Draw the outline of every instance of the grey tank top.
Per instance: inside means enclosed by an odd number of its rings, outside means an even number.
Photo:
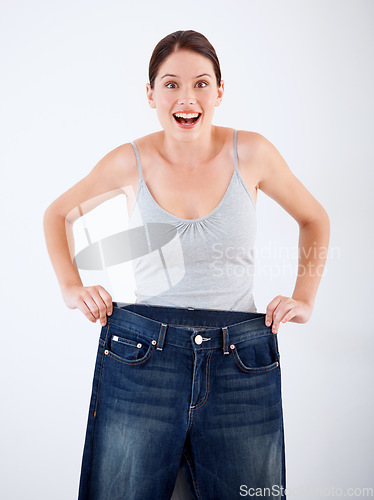
[[[257,312],[252,291],[253,287],[255,255],[254,246],[256,235],[256,206],[248,190],[238,169],[237,146],[237,129],[234,134],[234,171],[227,189],[219,204],[206,216],[194,219],[185,219],[175,216],[164,209],[155,201],[143,179],[138,149],[134,141],[130,142],[135,151],[139,175],[139,184],[134,206],[129,217],[129,227],[141,230],[144,236],[141,245],[137,237],[138,246],[134,251],[132,262],[134,274],[136,303],[173,307],[196,308]]]

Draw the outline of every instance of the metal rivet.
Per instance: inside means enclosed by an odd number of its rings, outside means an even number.
[[[109,352],[110,351],[106,350],[103,352],[107,355]]]
[[[156,343],[156,340],[152,340],[151,344],[152,343],[154,345],[156,345],[157,341]]]
[[[233,345],[232,343],[230,346],[231,349],[234,349],[235,347],[234,343]]]
[[[201,344],[203,341],[203,339],[201,335],[199,334],[195,336],[194,340],[196,344]]]
[[[140,344],[139,342],[137,345],[138,348],[141,348],[142,346],[141,342]]]

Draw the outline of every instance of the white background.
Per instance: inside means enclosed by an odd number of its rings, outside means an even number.
[[[294,173],[329,213],[331,225],[330,250],[312,316],[307,324],[288,323],[280,326],[279,341],[281,356],[288,488],[295,491],[291,498],[302,498],[314,488],[373,487],[373,322],[372,318],[373,246],[373,41],[374,2],[361,0],[203,1],[176,2],[162,1],[1,1],[0,21],[1,56],[1,140],[2,268],[1,291],[2,321],[1,346],[1,431],[0,497],[5,500],[68,500],[76,498],[97,343],[100,325],[89,322],[80,311],[66,308],[46,250],[42,224],[44,211],[52,201],[86,175],[105,154],[121,144],[161,129],[155,110],[148,106],[145,93],[149,60],[155,44],[168,33],[181,29],[201,31],[217,50],[225,83],[225,97],[214,118],[213,124],[260,132],[276,146]],[[298,225],[281,207],[260,191],[257,204],[258,224],[258,248],[270,248],[272,252],[297,251]],[[255,301],[261,313],[277,294],[292,296],[297,264],[295,256],[268,256],[260,250],[255,285]],[[292,267],[272,275],[265,270],[269,264]]]

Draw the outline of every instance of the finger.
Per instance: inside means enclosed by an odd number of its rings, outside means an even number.
[[[95,288],[95,294],[94,296],[99,308],[100,318],[100,322],[102,326],[105,326],[107,322],[107,318],[108,308],[110,311],[111,307],[111,297],[105,289],[99,286]]]
[[[280,323],[285,314],[289,311],[289,307],[286,302],[287,298],[286,297],[282,297],[282,299],[278,304],[273,313],[273,321],[272,330],[273,334],[278,332]]]
[[[266,326],[270,326],[273,320],[273,318],[274,312],[281,300],[281,296],[277,296],[269,303],[266,309],[266,311],[265,322]]]
[[[282,322],[283,323],[285,323],[289,321],[298,314],[298,308],[294,307],[283,317]]]
[[[94,318],[95,323],[100,316],[100,311],[97,303],[94,299],[92,295],[93,292],[89,293],[87,290],[82,299],[84,301],[88,309],[89,309],[91,313]]]
[[[95,287],[92,291],[92,297],[94,300],[97,306],[98,310],[98,319],[99,319],[102,326],[105,326],[107,320],[106,315],[107,310],[107,306],[97,288],[99,287]]]
[[[273,315],[273,330],[276,334],[279,329],[280,323],[284,323],[288,321],[298,313],[294,311],[299,309],[293,305],[295,301],[285,296],[284,299],[279,305],[275,311]]]
[[[96,319],[89,308],[86,303],[83,299],[80,299],[77,305],[77,308],[86,316],[88,320],[94,323],[96,322]]]
[[[106,308],[106,313],[107,315],[111,315],[113,312],[113,303],[111,295],[101,286],[99,284],[98,289],[99,293],[105,304]]]

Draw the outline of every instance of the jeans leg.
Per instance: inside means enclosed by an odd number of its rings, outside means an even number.
[[[281,386],[281,376],[276,336],[272,333],[255,339],[236,345],[231,343],[230,355],[224,356],[220,350],[214,349],[208,371],[201,374],[209,382],[201,393],[192,411],[192,419],[184,450],[185,463],[184,467],[189,470],[191,480],[194,484],[196,499],[206,499],[229,500],[256,493],[262,498],[285,499],[285,454]]]
[[[192,351],[169,345],[160,351],[156,349],[156,341],[124,330],[114,325],[108,325],[110,334],[105,345],[100,346],[92,396],[80,487],[79,500],[147,500],[170,499],[178,473],[188,421],[189,388],[191,384],[190,366],[192,361]]]

